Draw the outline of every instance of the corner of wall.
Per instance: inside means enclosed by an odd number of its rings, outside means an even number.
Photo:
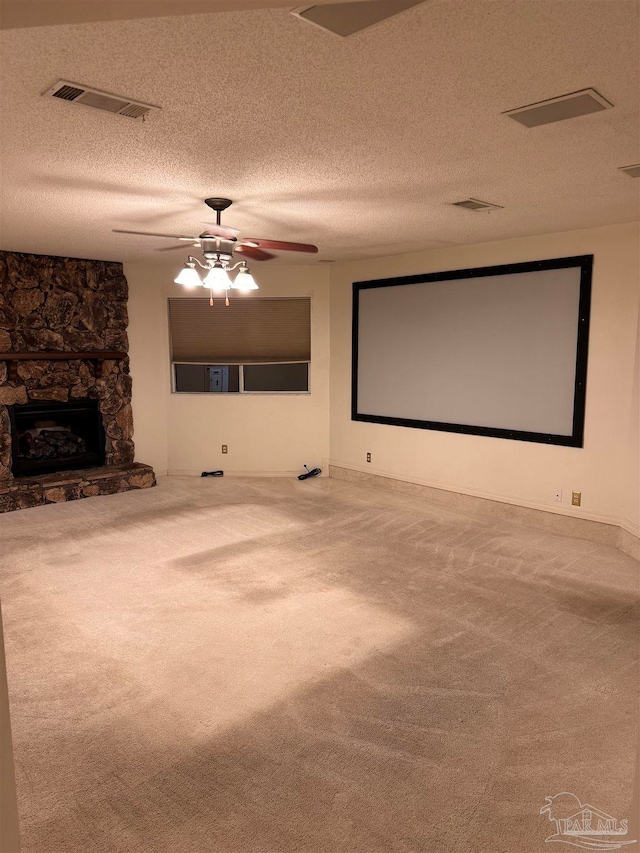
[[[124,272],[129,284],[129,348],[130,366],[133,384],[132,397],[136,459],[151,464],[158,476],[166,475],[168,467],[168,427],[167,396],[169,384],[169,361],[166,330],[166,321],[159,296],[161,285],[157,269],[141,263],[124,263]]]

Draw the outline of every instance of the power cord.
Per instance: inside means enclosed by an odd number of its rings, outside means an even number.
[[[298,478],[300,480],[304,480],[316,476],[320,475],[322,473],[320,468],[309,469],[306,464],[303,466],[306,470],[306,473],[299,475]]]

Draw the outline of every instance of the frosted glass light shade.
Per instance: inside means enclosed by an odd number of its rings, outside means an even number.
[[[175,283],[183,285],[189,288],[192,288],[202,286],[202,282],[195,268],[187,266],[186,265],[174,280]]]
[[[225,292],[231,287],[231,283],[228,274],[222,267],[214,266],[209,272],[204,280],[204,285],[209,288],[214,292],[218,291]]]
[[[241,270],[237,275],[232,285],[233,288],[243,291],[247,291],[259,289],[257,284],[251,274],[248,270]]]

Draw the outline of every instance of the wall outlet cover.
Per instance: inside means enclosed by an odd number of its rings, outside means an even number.
[[[573,491],[572,494],[572,505],[575,506],[581,506],[581,492],[577,491]]]

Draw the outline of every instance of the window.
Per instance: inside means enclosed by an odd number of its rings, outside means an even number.
[[[232,298],[230,306],[210,307],[208,298],[169,298],[169,313],[174,390],[179,393],[293,393],[308,392],[310,352],[310,298],[265,298],[252,296]]]
[[[261,364],[243,365],[243,387],[245,392],[271,391],[275,390],[286,391],[308,391],[308,362],[291,362],[276,364]]]

